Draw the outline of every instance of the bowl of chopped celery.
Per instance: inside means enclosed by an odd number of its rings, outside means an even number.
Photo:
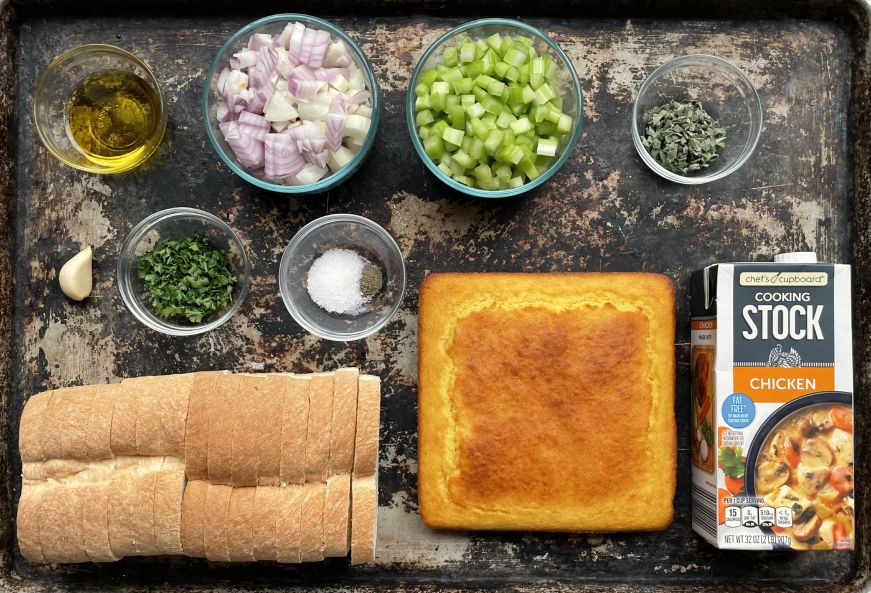
[[[426,50],[416,65],[408,91],[406,110],[407,124],[416,151],[429,170],[450,187],[475,197],[500,198],[518,195],[542,184],[561,168],[568,158],[580,134],[583,113],[580,83],[571,61],[556,43],[536,28],[515,20],[491,18],[468,22],[444,34]]]
[[[372,67],[360,48],[345,32],[330,22],[307,15],[287,13],[269,16],[250,23],[231,36],[218,52],[207,74],[202,96],[202,109],[207,135],[219,158],[236,174],[253,185],[279,193],[308,194],[324,192],[341,184],[359,169],[373,146],[379,123],[381,107],[378,85]]]
[[[117,265],[117,283],[123,302],[138,321],[156,331],[173,336],[190,336],[204,333],[222,325],[238,311],[247,294],[250,277],[249,260],[243,243],[236,233],[221,219],[209,213],[194,208],[178,207],[157,212],[145,218],[132,229],[122,246]]]

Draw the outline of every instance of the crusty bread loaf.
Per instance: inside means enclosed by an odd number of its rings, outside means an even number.
[[[108,562],[118,560],[118,556],[113,553],[109,539],[108,524],[108,511],[109,481],[85,482],[78,488],[81,494],[83,543],[86,555],[91,562]]]
[[[432,274],[421,288],[419,340],[419,503],[423,522],[434,528],[569,531],[661,530],[671,522],[675,480],[674,365],[674,300],[672,282],[660,275],[634,273],[588,274]]]
[[[62,389],[55,391],[49,401],[44,414],[44,418],[37,438],[39,443],[36,448],[39,453],[38,458],[43,459],[64,458],[63,444],[58,427],[64,426],[66,419],[66,410],[69,402],[68,391]]]
[[[42,437],[46,431],[44,427],[47,416],[47,409],[53,396],[54,391],[47,391],[31,396],[27,401],[23,409],[19,426],[19,451],[23,462],[29,462],[44,461],[46,457],[42,449]]]
[[[130,512],[131,533],[133,537],[133,545],[136,555],[153,555],[157,553],[154,520],[154,496],[156,479],[159,472],[159,464],[156,468],[143,466],[132,473],[131,480],[133,486],[132,501]],[[161,463],[161,458],[148,458],[149,460],[153,459]]]
[[[262,560],[273,561],[277,560],[277,518],[281,504],[280,488],[273,486],[257,486],[255,490],[253,522],[253,549],[256,560]]]
[[[352,481],[351,506],[351,565],[374,563],[375,558],[377,531],[377,507],[378,501],[377,474],[359,477],[354,477]]]
[[[255,434],[257,438],[257,485],[266,486],[278,486],[280,482],[282,441],[283,411],[285,396],[285,378],[279,375],[269,374],[263,380],[258,409],[258,429]],[[299,458],[305,457],[300,454]]]
[[[236,416],[232,431],[230,465],[230,483],[235,486],[256,486],[257,482],[258,462],[258,436],[261,429],[258,425],[259,415],[258,411],[261,403],[263,390],[267,381],[267,375],[240,375],[238,386],[239,391],[233,404]]]
[[[253,545],[254,507],[256,487],[234,487],[231,492],[226,519],[227,525],[227,545],[228,557],[231,562],[243,562],[255,560]]]
[[[136,406],[140,413],[136,415],[135,432],[136,454],[184,457],[185,426],[193,380],[193,374],[180,374],[163,376],[148,376],[122,380],[121,386],[136,402]]]
[[[87,562],[88,558],[84,548],[81,495],[78,488],[66,488],[51,484],[43,486],[40,492],[41,499],[39,518],[39,531],[43,554],[46,562],[53,563]]]
[[[238,420],[240,408],[239,401],[242,378],[238,374],[222,377],[214,384],[214,396],[209,411],[209,428],[207,462],[209,483],[218,484],[232,485],[231,477],[232,469],[232,440],[234,424]]]
[[[62,390],[63,395],[67,400],[66,410],[63,424],[58,427],[56,438],[60,439],[60,458],[82,459],[86,457],[89,437],[89,420],[91,412],[91,404],[97,390],[96,386],[85,385],[85,386],[72,387]]]
[[[328,475],[348,474],[353,470],[355,445],[359,370],[355,368],[343,368],[336,371],[334,377],[334,391],[332,413],[329,468]]]
[[[42,547],[42,542],[39,524],[40,516],[40,507],[42,500],[42,492],[44,488],[39,485],[23,487],[18,505],[16,525],[18,544],[22,555],[26,560],[36,563],[42,563],[46,562]]]
[[[324,506],[326,485],[321,482],[307,482],[302,487],[302,507],[300,557],[302,562],[320,561],[324,559]]]
[[[285,375],[283,379],[285,383],[282,407],[281,451],[280,462],[280,484],[301,484],[306,480],[309,455],[307,448],[307,433],[310,428],[310,403],[313,396],[312,387],[314,383],[311,377],[302,375]],[[323,423],[324,397],[323,388],[319,393],[317,402],[321,402],[317,410],[318,415],[311,420]],[[317,452],[322,456],[323,446]],[[323,444],[323,440],[318,440],[318,444]],[[313,466],[320,462],[312,461]],[[316,453],[312,452],[311,460]],[[313,470],[313,475],[319,473]]]
[[[136,548],[132,531],[133,526],[131,514],[134,502],[134,484],[129,472],[119,471],[111,478],[109,486],[109,494],[107,498],[107,517],[108,533],[112,554],[118,557],[131,556],[136,555]]]
[[[136,430],[137,417],[141,411],[138,406],[137,393],[127,385],[122,383],[115,393],[115,404],[113,410],[111,429],[111,448],[114,455],[133,456],[137,455]]]
[[[153,510],[153,519],[155,539],[155,554],[163,555],[182,554],[183,550],[181,537],[182,509],[183,497],[185,488],[184,471],[184,464],[180,459],[173,457],[166,457],[155,478]]]
[[[275,489],[279,492],[279,503],[276,512],[276,558],[278,562],[287,563],[300,563],[302,556],[302,539],[303,507],[306,492],[305,486],[296,484]]]
[[[85,449],[84,458],[90,460],[99,460],[108,459],[113,456],[111,445],[111,433],[117,386],[109,385],[94,386],[95,390],[91,403],[87,434],[87,441]]]
[[[184,491],[181,516],[181,545],[184,553],[189,556],[202,558],[206,558],[205,548],[206,497],[209,485],[205,480],[188,481]]]
[[[360,476],[371,475],[377,473],[380,420],[380,378],[369,375],[363,375],[359,378],[353,472],[354,476]]]
[[[324,508],[324,557],[346,557],[349,550],[351,490],[351,473],[329,476],[326,486]]]
[[[214,406],[216,385],[224,373],[216,372],[196,372],[193,377],[185,433],[185,468],[186,476],[189,481],[204,480],[208,478],[208,450],[209,428],[210,423],[209,414]]]
[[[329,460],[333,399],[334,377],[333,373],[320,373],[311,375],[311,380],[305,452],[305,478],[307,482],[326,481]]]
[[[230,499],[233,488],[226,485],[209,483],[206,492],[204,530],[204,545],[205,557],[210,560],[223,561],[229,561],[229,553],[227,545],[227,530],[228,526],[227,517]]]

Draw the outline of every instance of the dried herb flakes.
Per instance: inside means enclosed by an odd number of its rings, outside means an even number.
[[[642,143],[658,163],[671,172],[685,175],[707,168],[718,156],[721,149],[725,146],[726,130],[706,112],[698,100],[684,101],[671,101],[651,110],[645,115],[646,127]]]

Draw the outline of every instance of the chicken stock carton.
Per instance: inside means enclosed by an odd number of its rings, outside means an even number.
[[[815,254],[799,253],[781,255],[772,263],[739,263],[715,264],[692,274],[691,362],[692,392],[691,429],[693,529],[718,548],[753,550],[852,550],[855,540],[853,473],[853,394],[850,266],[816,263]]]

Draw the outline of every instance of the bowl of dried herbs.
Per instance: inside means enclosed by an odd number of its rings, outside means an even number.
[[[633,142],[642,160],[656,173],[666,179],[683,184],[703,184],[720,179],[736,171],[750,159],[758,142],[762,126],[762,105],[754,86],[746,75],[732,63],[715,56],[697,54],[678,57],[660,66],[646,79],[640,88],[633,109],[631,126]]]

